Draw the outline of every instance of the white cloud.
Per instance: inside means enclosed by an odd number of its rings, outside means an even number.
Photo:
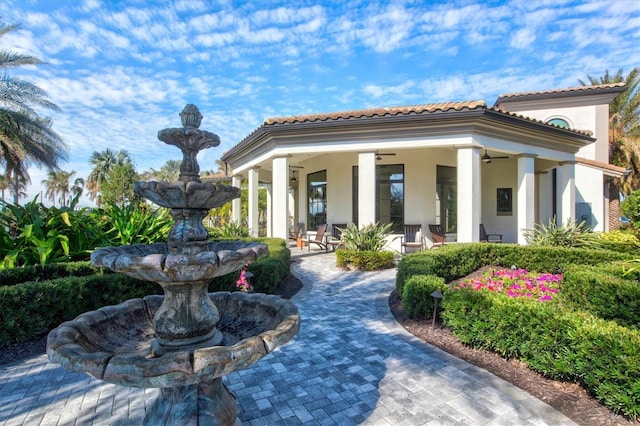
[[[531,30],[526,28],[516,31],[511,38],[510,46],[516,48],[521,49],[530,47],[534,43],[536,39],[536,34]]]

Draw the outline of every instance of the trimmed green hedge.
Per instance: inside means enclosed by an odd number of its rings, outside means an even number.
[[[409,318],[431,318],[433,315],[434,307],[432,293],[439,290],[444,294],[448,288],[443,278],[433,275],[416,275],[409,279],[403,289],[402,297],[402,303],[404,307],[405,313]]]
[[[570,309],[586,311],[605,320],[611,320],[625,327],[640,329],[640,283],[634,274],[624,275],[622,266],[618,264],[606,264],[597,266],[575,265],[565,268],[559,299]]]
[[[632,259],[632,255],[608,250],[596,250],[583,248],[543,247],[522,246],[509,244],[495,244],[477,243],[475,244],[453,244],[441,247],[436,250],[423,251],[410,254],[402,258],[398,266],[398,271],[396,279],[396,291],[400,294],[405,283],[411,276],[419,274],[430,274],[442,277],[448,282],[461,278],[483,266],[490,265],[509,267],[513,265],[532,271],[562,271],[569,265],[596,265],[615,261]]]
[[[66,277],[77,276],[85,276],[103,273],[103,269],[93,267],[89,261],[58,263],[39,265],[32,265],[16,268],[0,270],[0,286],[9,286],[27,282],[32,282],[49,280]]]
[[[541,303],[507,296],[486,291],[475,291],[468,288],[448,292],[443,302],[443,317],[458,338],[470,346],[483,348],[500,353],[504,357],[522,359],[534,370],[554,379],[575,381],[581,384],[599,400],[613,411],[633,419],[640,417],[640,333],[584,312],[561,309],[558,304],[549,302]]]
[[[392,268],[394,265],[394,253],[390,251],[359,251],[342,249],[338,249],[336,252],[336,265],[341,268],[351,268],[359,270],[371,271],[376,270]]]
[[[0,347],[11,343],[29,340],[46,333],[61,323],[74,318],[80,314],[103,306],[117,304],[129,299],[141,297],[151,294],[162,294],[162,288],[156,283],[137,280],[124,275],[93,267],[87,262],[78,262],[19,268],[2,271],[3,282],[11,283],[0,288]],[[281,281],[290,273],[290,253],[283,239],[249,239],[245,241],[260,241],[269,245],[269,256],[261,258],[248,267],[254,275],[252,283],[256,292],[273,293]],[[233,273],[222,277],[215,278],[209,286],[209,291],[236,290],[235,283],[239,273]],[[30,282],[26,281],[29,273],[33,273],[35,280]],[[47,280],[47,273],[54,279]]]
[[[640,270],[624,276],[622,263],[636,255],[601,249],[519,246],[504,244],[460,244],[408,255],[398,265],[396,288],[403,297],[405,311],[419,313],[425,317],[431,316],[427,303],[437,278],[449,283],[487,265],[508,267],[512,265],[532,271],[545,272],[563,272],[564,277],[558,297],[551,302],[541,302],[517,298],[486,291],[476,291],[468,288],[444,292],[442,317],[457,337],[468,345],[497,352],[507,358],[518,358],[528,363],[531,368],[551,378],[578,382],[613,411],[634,419],[640,418],[640,333],[637,328],[640,321]]]

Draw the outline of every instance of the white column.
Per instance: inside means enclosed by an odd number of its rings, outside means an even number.
[[[232,215],[231,220],[239,224],[241,221],[241,197],[232,200]],[[235,175],[232,178],[232,186],[239,188],[241,188],[241,176]]]
[[[257,169],[250,169],[248,173],[248,224],[250,236],[254,237],[258,237],[259,233],[259,219],[258,221],[259,210],[258,191],[259,173]]]
[[[289,213],[288,204],[288,157],[279,157],[272,160],[273,177],[272,210],[273,214],[272,219],[272,236],[276,238],[288,239],[288,217]]]
[[[358,224],[360,228],[367,225],[372,224],[376,222],[376,161],[374,152],[359,153],[358,166]]]
[[[272,185],[267,183],[266,188],[266,237],[272,237]]]
[[[472,147],[466,147],[457,149],[457,242],[479,242],[479,230],[481,211],[480,152],[478,148]]]
[[[568,221],[575,222],[575,162],[564,162],[557,168],[558,204],[558,217],[555,219],[558,226],[565,225]]]
[[[517,242],[522,245],[526,245],[526,241],[524,236],[525,230],[534,228],[535,218],[535,156],[523,155],[517,158],[517,175],[518,179],[517,200],[517,219],[518,237]]]
[[[552,175],[549,171],[538,173],[537,189],[538,195],[538,213],[537,222],[547,225],[553,214]]]

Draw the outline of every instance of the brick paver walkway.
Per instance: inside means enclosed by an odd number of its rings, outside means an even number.
[[[241,422],[246,425],[297,425],[302,424],[349,425],[569,425],[574,423],[546,404],[484,370],[449,355],[415,338],[395,322],[388,308],[388,297],[394,286],[395,270],[379,272],[345,272],[336,270],[334,254],[305,253],[293,248],[295,261],[291,269],[306,285],[295,298],[302,317],[301,331],[293,340],[246,370],[229,375],[224,381],[238,396]],[[145,407],[155,396],[157,390],[119,387],[99,381],[83,374],[71,373],[47,361],[46,356],[40,356],[0,367],[0,425],[130,425],[142,423]]]

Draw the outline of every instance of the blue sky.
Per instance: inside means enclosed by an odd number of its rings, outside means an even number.
[[[46,61],[46,65],[9,71],[40,86],[63,111],[51,115],[55,129],[69,146],[69,159],[61,167],[85,178],[90,171],[89,159],[92,153],[106,148],[125,149],[133,156],[138,172],[162,166],[167,160],[181,158],[179,150],[156,140],[157,130],[180,126],[178,114],[187,102],[197,104],[204,116],[201,128],[220,135],[221,145],[199,154],[201,169],[216,169],[214,161],[269,117],[380,107],[482,99],[491,105],[499,94],[577,86],[588,75],[597,76],[623,68],[625,75],[640,62],[640,0],[604,1],[523,0],[507,1],[304,1],[196,1],[2,0],[0,18],[5,23],[20,23],[23,28],[0,38],[0,49],[32,54]],[[47,171],[32,168],[29,199],[39,192]]]

